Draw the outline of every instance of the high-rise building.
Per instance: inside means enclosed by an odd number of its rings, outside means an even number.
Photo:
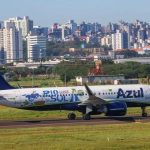
[[[143,41],[145,41],[147,38],[147,34],[145,29],[141,28],[138,32],[138,42]]]
[[[107,35],[102,38],[101,39],[101,44],[102,46],[106,46],[110,47],[112,43],[112,40],[110,35]]]
[[[117,32],[113,34],[112,35],[112,46],[113,50],[117,50],[128,49],[129,47],[128,33],[124,31],[122,32],[118,30],[117,31]]]
[[[18,61],[22,61],[23,59],[23,51],[22,40],[22,36],[21,32],[14,28],[5,28],[0,30],[0,51],[1,63],[10,63]]]
[[[68,20],[70,21],[66,24],[65,25],[66,27],[70,29],[72,34],[74,34],[77,29],[77,23],[74,22],[74,20]]]
[[[22,30],[22,34],[23,38],[25,38],[29,32],[33,29],[33,21],[28,18],[30,17],[26,16],[22,18],[18,17],[14,18],[9,18],[9,19],[4,21],[4,27],[7,28],[14,28],[14,27],[18,29],[18,30],[21,29]]]
[[[0,21],[0,29],[2,29],[4,25],[3,21]]]
[[[62,33],[62,39],[64,42],[67,38],[68,40],[68,38],[71,34],[71,29],[64,25],[64,27],[62,24],[62,31],[61,29]]]
[[[81,36],[86,36],[87,28],[87,24],[84,22],[83,21],[80,25]]]
[[[48,28],[46,27],[34,26],[32,30],[32,33],[36,35],[43,35],[47,37],[48,39]]]
[[[53,24],[53,25],[49,31],[49,36],[48,37],[49,41],[61,41],[62,37],[62,31],[61,26],[57,23]]]
[[[27,46],[28,62],[40,61],[38,60],[40,60],[46,56],[46,46],[47,38],[45,36],[41,35],[34,35],[28,34],[27,39]]]
[[[3,31],[4,30],[0,29],[0,64],[3,64],[4,62],[4,43],[3,40],[4,42],[3,35]]]

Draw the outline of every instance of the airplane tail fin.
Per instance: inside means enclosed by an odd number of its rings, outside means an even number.
[[[11,86],[4,78],[1,74],[0,76],[0,90],[4,90],[15,89],[15,87]]]

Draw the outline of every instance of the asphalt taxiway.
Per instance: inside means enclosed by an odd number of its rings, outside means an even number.
[[[145,117],[147,118],[135,116],[134,117],[126,116],[124,117],[105,117],[93,118],[90,120],[83,120],[80,118],[79,118],[75,120],[60,119],[54,120],[55,119],[39,120],[18,120],[12,121],[6,120],[8,121],[2,120],[0,122],[0,128],[24,128],[39,127],[43,127],[48,126],[46,127],[53,126],[70,126],[87,125],[96,125],[113,124],[122,124],[138,122],[139,123],[150,122],[150,117]]]

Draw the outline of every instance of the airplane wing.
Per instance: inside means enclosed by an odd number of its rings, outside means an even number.
[[[88,86],[89,85],[85,84],[85,88],[89,96],[89,98],[85,101],[79,104],[80,105],[86,105],[86,106],[90,105],[94,106],[98,106],[103,105],[108,103],[105,101],[105,100],[95,96],[95,95],[92,91]]]

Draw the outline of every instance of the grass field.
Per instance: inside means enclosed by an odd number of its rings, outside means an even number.
[[[18,120],[35,119],[63,119],[67,118],[68,111],[38,111],[22,110],[8,107],[0,106],[0,120]],[[126,115],[141,115],[141,109],[139,108],[129,108],[128,110],[128,114]],[[77,117],[81,117],[81,115],[78,111],[77,113],[76,111]],[[148,106],[147,110],[150,114],[150,106],[149,108]]]
[[[3,150],[3,149],[8,150],[12,149],[19,150],[86,150],[84,149],[91,150],[128,150],[149,150],[150,146],[150,123],[131,123],[133,124],[115,125],[108,125],[90,126],[86,126],[52,127],[33,128],[21,129],[0,129],[0,149]]]
[[[18,84],[23,87],[27,87],[25,86],[29,87],[27,86],[32,86],[33,83],[33,86],[44,87],[50,87],[58,85],[60,86],[64,86],[64,84],[61,80],[57,79],[52,79],[44,78],[38,79],[40,78],[34,78],[33,82],[32,79],[33,78],[25,78],[23,79],[18,81],[14,81],[10,82],[10,84],[17,87],[18,85]]]
[[[130,150],[137,149],[142,150],[149,149],[150,145],[150,123],[130,123],[132,124],[114,125],[109,125],[81,126],[51,127],[29,128],[7,129],[0,129],[0,150],[13,150],[11,149],[20,150],[71,150],[86,150],[84,149],[91,150],[110,150],[108,149],[115,150],[126,150],[126,149]],[[65,118],[68,112],[64,111],[38,112],[31,111],[21,110],[0,106],[0,120],[13,120],[34,119]],[[139,108],[129,109],[128,115],[136,115],[141,113]],[[150,113],[149,109],[148,110]]]
[[[50,87],[61,86],[65,86],[65,82],[64,84],[58,77],[56,78],[39,77],[34,77],[33,81],[32,78],[33,77],[29,77],[27,78],[22,78],[22,79],[17,81],[13,81],[9,82],[12,86],[18,87],[18,83],[21,87],[28,87],[30,86],[31,87],[33,83],[33,86],[40,87]],[[76,85],[76,84],[75,80],[71,80],[71,81],[66,84],[70,86]]]

